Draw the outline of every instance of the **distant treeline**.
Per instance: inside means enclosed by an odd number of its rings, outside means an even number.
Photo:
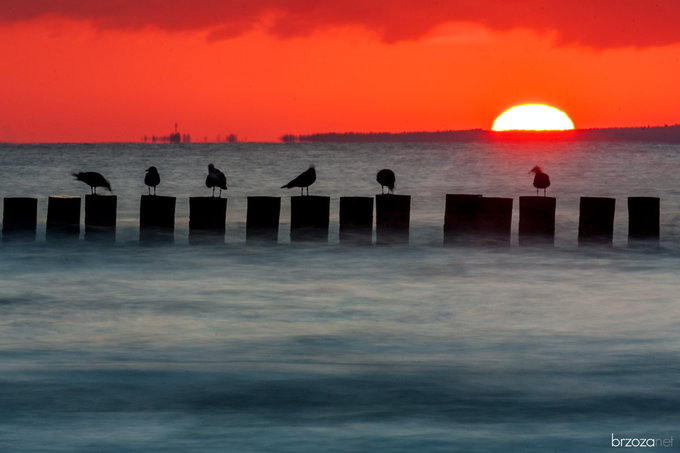
[[[419,143],[438,142],[459,142],[482,141],[492,142],[537,140],[542,141],[612,141],[635,142],[680,143],[680,125],[657,127],[613,128],[589,129],[580,129],[568,131],[515,131],[497,132],[479,129],[424,132],[408,132],[394,133],[382,132],[360,133],[353,132],[339,133],[322,133],[298,136],[290,134],[281,137],[281,141],[288,143],[300,142],[305,143],[325,142],[342,143],[399,142],[415,142]]]

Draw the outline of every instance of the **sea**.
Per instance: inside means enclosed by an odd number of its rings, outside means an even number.
[[[0,242],[0,452],[601,452],[622,449],[680,450],[680,145],[612,142],[233,144],[0,144],[0,196],[38,198],[36,241]],[[373,196],[381,192],[374,175],[384,167],[396,173],[395,193],[412,196],[409,243],[381,245],[345,245],[338,240],[338,208],[340,196]],[[46,241],[47,199],[53,195],[85,196],[91,190],[70,175],[79,171],[98,171],[108,178],[118,202],[116,241]],[[510,245],[442,245],[446,193],[514,198]],[[290,197],[300,191],[279,188],[313,164],[318,174],[309,194],[330,196],[330,229],[327,243],[290,242]],[[519,197],[536,195],[529,170],[539,164],[552,180],[548,195],[556,198],[556,229],[554,246],[518,245]],[[197,244],[189,241],[189,197],[212,195],[204,183],[210,162],[226,173],[228,206],[224,241]],[[146,168],[156,165],[162,178],[156,193],[177,198],[174,241],[151,245],[139,241],[139,212]],[[613,242],[610,247],[578,245],[579,198],[583,196],[616,198]],[[280,234],[277,243],[254,245],[245,241],[247,196],[281,196]],[[628,196],[660,197],[660,241],[628,245]]]

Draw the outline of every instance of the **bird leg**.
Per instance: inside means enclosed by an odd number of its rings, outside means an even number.
[[[148,194],[151,195],[151,186],[148,186]]]
[[[214,197],[214,188],[215,188],[213,185],[212,190],[212,197]]]
[[[156,193],[156,186],[154,186],[154,192],[153,194],[155,197]]]

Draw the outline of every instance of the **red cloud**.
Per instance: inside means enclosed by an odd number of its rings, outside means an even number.
[[[590,2],[570,2],[562,0],[461,0],[455,1],[433,0],[393,0],[388,3],[377,0],[197,0],[112,0],[104,1],[80,0],[0,0],[0,22],[9,23],[30,20],[49,15],[89,21],[104,29],[134,29],[153,27],[169,31],[208,30],[212,39],[224,39],[234,37],[264,23],[270,33],[284,38],[307,35],[326,28],[351,25],[364,27],[375,32],[386,42],[418,39],[437,26],[450,21],[476,22],[495,30],[531,29],[541,32],[554,32],[559,43],[584,45],[597,48],[632,46],[641,47],[680,43],[680,3],[676,0],[660,0],[653,2],[634,0],[601,0]]]

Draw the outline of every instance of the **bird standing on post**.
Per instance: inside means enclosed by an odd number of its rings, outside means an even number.
[[[111,193],[111,188],[110,184],[103,175],[97,172],[79,172],[71,174],[79,181],[82,181],[90,186],[92,195],[96,195],[96,187],[102,187],[106,188]]]
[[[389,193],[393,193],[394,188],[395,184],[395,175],[393,171],[389,169],[382,169],[377,173],[376,178],[377,182],[381,185],[381,191],[384,195],[384,187],[387,186]]]
[[[539,189],[544,189],[544,196],[546,196],[546,190],[550,185],[550,179],[548,175],[542,171],[541,166],[536,166],[530,170],[530,174],[531,172],[535,173],[535,178],[534,176],[533,184],[537,191],[537,197],[539,193]]]
[[[281,186],[281,188],[286,188],[301,187],[301,195],[303,195],[303,188],[307,187],[307,195],[309,195],[309,186],[316,181],[316,174],[314,166],[312,165],[305,171],[285,185]]]
[[[206,179],[205,183],[208,188],[212,188],[212,195],[214,198],[214,191],[215,187],[221,188],[220,189],[219,197],[221,197],[221,189],[227,190],[227,183],[226,176],[223,172],[218,169],[211,163],[208,167],[209,173]]]
[[[160,177],[156,167],[152,166],[145,170],[146,174],[144,179],[144,183],[148,186],[149,191],[149,195],[151,195],[151,187],[153,187],[154,191],[153,195],[156,196],[156,187],[160,182]]]

